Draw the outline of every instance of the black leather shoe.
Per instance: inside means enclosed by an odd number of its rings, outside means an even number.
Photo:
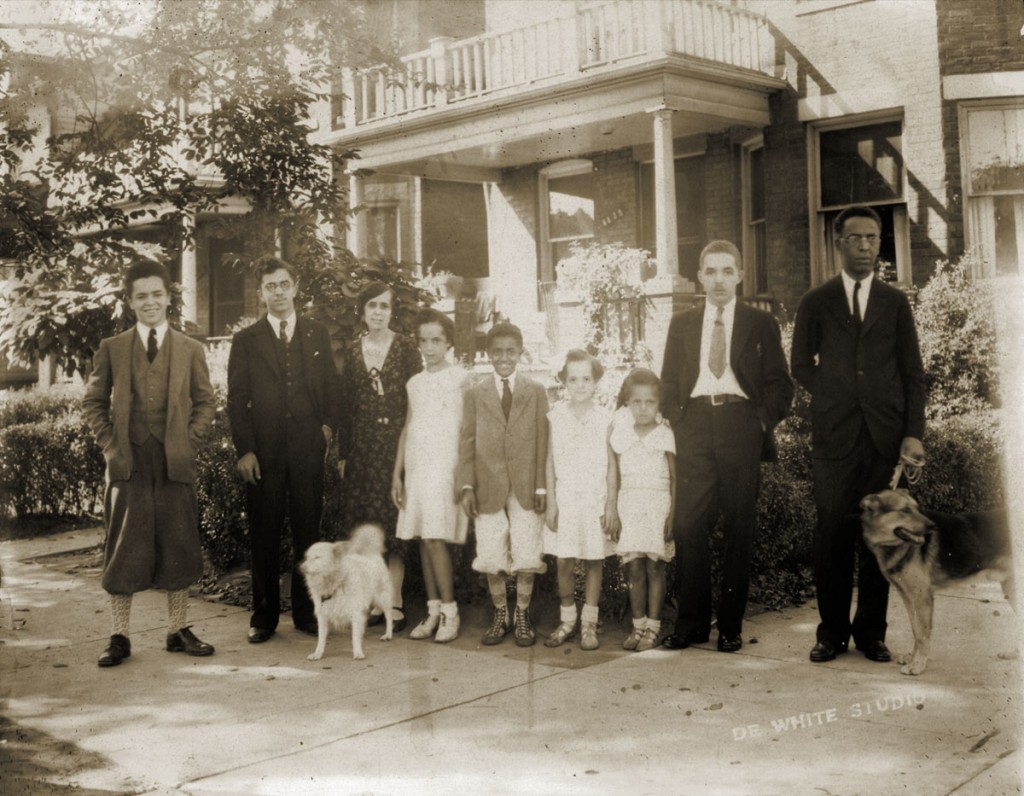
[[[846,652],[846,646],[841,647],[826,640],[822,640],[817,642],[811,651],[809,657],[812,662],[827,662],[835,659],[838,654]]]
[[[296,623],[295,628],[302,633],[313,636],[318,636],[318,624],[316,620],[304,623]]]
[[[109,644],[98,659],[98,666],[103,667],[109,667],[119,665],[123,659],[131,657],[131,646],[129,638],[120,634],[113,634],[110,638]]]
[[[199,640],[192,632],[189,625],[174,633],[168,634],[166,641],[166,650],[170,652],[184,652],[191,656],[206,656],[214,654],[214,646]]]
[[[248,631],[248,643],[257,644],[265,642],[273,636],[275,631],[270,629],[257,627],[250,627]]]
[[[673,650],[684,649],[694,644],[706,643],[709,639],[709,635],[698,636],[696,635],[688,635],[673,633],[663,639],[661,643],[662,647]]]
[[[892,662],[892,656],[890,651],[884,642],[880,640],[865,643],[865,646],[857,645],[857,649],[863,652],[867,659],[877,662]]]
[[[717,645],[718,650],[722,652],[732,653],[740,650],[743,645],[743,641],[741,635],[731,636],[725,636],[720,634],[718,638]]]

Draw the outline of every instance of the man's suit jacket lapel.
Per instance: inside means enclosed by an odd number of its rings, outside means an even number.
[[[876,275],[872,280],[868,298],[868,302],[865,316],[861,325],[860,336],[863,337],[877,320],[885,313],[888,297],[880,286],[879,277]]]
[[[255,346],[260,355],[265,359],[275,376],[280,376],[280,367],[275,347],[278,342],[268,321],[266,316],[256,322],[255,337]]]
[[[114,398],[112,408],[117,418],[125,418],[125,424],[131,409],[131,375],[133,348],[134,340],[137,333],[135,326],[115,337],[111,346],[111,368],[113,376],[112,391]]]
[[[685,382],[682,386],[681,396],[684,401],[688,399],[698,379],[700,370],[700,360],[701,340],[703,328],[703,317],[704,307],[701,306],[686,316],[686,325],[684,331],[686,345],[684,351],[684,364]]]
[[[313,337],[313,328],[301,318],[297,316],[296,321],[295,333],[298,338],[304,370],[306,383],[313,401],[316,412],[321,412],[323,401],[323,385],[321,380],[315,377],[318,372],[316,358],[317,358],[316,343]]]
[[[744,348],[753,328],[753,319],[747,306],[737,297],[733,320],[733,327],[730,348],[730,365],[735,375],[739,373],[738,363],[740,355]]]
[[[164,342],[168,347],[169,362],[168,411],[168,421],[173,407],[176,408],[176,397],[179,393],[189,368],[189,363],[186,356],[187,352],[181,340],[177,338],[178,332],[168,329]]]
[[[841,276],[838,276],[826,283],[824,292],[826,296],[825,304],[829,311],[834,317],[840,327],[853,333],[853,322]],[[871,303],[869,299],[869,308]]]
[[[481,384],[481,388],[483,393],[483,405],[503,423],[507,423],[503,412],[493,376],[488,375]],[[516,393],[514,390],[513,395],[513,412],[514,410]],[[510,411],[510,419],[512,416],[512,411]]]

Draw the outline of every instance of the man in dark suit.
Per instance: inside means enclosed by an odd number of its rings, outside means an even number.
[[[835,241],[843,273],[805,294],[797,310],[792,349],[793,376],[811,393],[813,473],[817,516],[814,559],[820,621],[810,659],[816,663],[831,660],[846,650],[850,637],[871,661],[887,662],[892,657],[884,642],[889,587],[872,554],[865,548],[856,515],[862,496],[886,488],[900,459],[910,466],[922,465],[926,385],[911,308],[906,295],[873,276],[880,243],[881,220],[871,208],[848,208],[834,222]],[[855,548],[859,551],[858,602],[854,621],[850,622]]]
[[[201,577],[203,566],[196,492],[196,453],[213,420],[215,403],[202,344],[169,327],[167,316],[171,296],[170,275],[163,264],[143,259],[126,270],[125,293],[138,322],[129,330],[101,342],[82,402],[83,413],[103,451],[106,462],[106,490],[104,500],[106,535],[102,587],[111,595],[112,636],[97,665],[114,667],[130,656],[129,621],[133,593],[151,588],[167,590],[169,625],[165,649],[200,656],[213,654],[213,646],[197,639],[187,623],[187,588]]]
[[[260,294],[268,309],[267,316],[237,333],[233,339],[228,362],[228,412],[238,460],[237,469],[246,483],[252,562],[253,613],[248,634],[249,643],[261,643],[273,636],[280,616],[280,538],[286,514],[290,521],[294,556],[291,589],[293,623],[301,632],[317,635],[317,622],[299,565],[307,548],[317,540],[323,504],[324,457],[338,423],[340,382],[326,326],[315,321],[297,316],[294,305],[298,284],[293,267],[279,258],[265,257],[256,262]]]
[[[718,240],[708,244],[701,253],[698,277],[707,294],[704,305],[676,315],[670,323],[662,372],[664,385],[663,412],[674,427],[677,451],[677,492],[674,531],[676,545],[678,613],[674,632],[663,640],[665,648],[680,649],[709,640],[711,622],[711,586],[709,562],[709,535],[721,511],[725,523],[721,597],[717,608],[718,650],[733,653],[742,647],[741,629],[747,598],[761,458],[774,458],[773,428],[789,413],[793,392],[776,320],[768,313],[738,301],[736,295],[741,276],[741,254],[731,242]]]

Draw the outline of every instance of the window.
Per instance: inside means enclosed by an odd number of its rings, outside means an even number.
[[[881,242],[878,275],[887,281],[911,282],[909,231],[905,194],[905,167],[902,151],[902,120],[889,118],[853,124],[847,119],[811,128],[810,153],[812,172],[812,282],[817,285],[837,274],[841,266],[836,255],[832,223],[842,210],[851,206],[871,206],[882,218]]]
[[[767,268],[766,233],[764,144],[762,135],[742,146],[743,216],[743,231],[744,283],[745,293],[749,295],[760,295],[769,292]]]
[[[705,160],[703,154],[675,158],[675,181],[679,275],[696,283],[700,252],[705,244]],[[654,179],[654,163],[642,163],[640,169],[641,245],[657,257]]]
[[[400,262],[402,256],[399,231],[400,215],[397,203],[370,204],[365,211],[366,235],[366,254],[369,259],[383,259],[393,262]]]
[[[1020,273],[1020,259],[1024,256],[1024,103],[961,106],[960,117],[962,172],[964,176],[964,191],[967,198],[966,229],[968,246],[977,252],[982,262],[982,271],[975,276],[989,276]]]
[[[584,243],[593,239],[595,234],[595,199],[592,161],[579,159],[557,163],[540,170],[541,234],[542,247],[541,258],[541,277],[543,281],[555,281],[557,263],[569,255],[570,244],[574,242]]]
[[[245,311],[245,275],[242,269],[238,267],[238,252],[244,250],[241,242],[236,239],[226,238],[211,238],[209,242],[210,308],[210,334],[216,336],[228,334],[230,327],[242,319]]]

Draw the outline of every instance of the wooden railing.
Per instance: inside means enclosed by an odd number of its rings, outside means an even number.
[[[565,81],[588,71],[606,68],[629,60],[674,53],[767,74],[774,75],[774,43],[764,17],[707,0],[616,0],[598,5],[585,6],[574,15],[543,20],[527,26],[487,33],[463,40],[435,39],[427,50],[401,57],[399,68],[377,67],[356,71],[343,69],[340,94],[336,96],[331,113],[334,130],[426,111],[500,92]]]

